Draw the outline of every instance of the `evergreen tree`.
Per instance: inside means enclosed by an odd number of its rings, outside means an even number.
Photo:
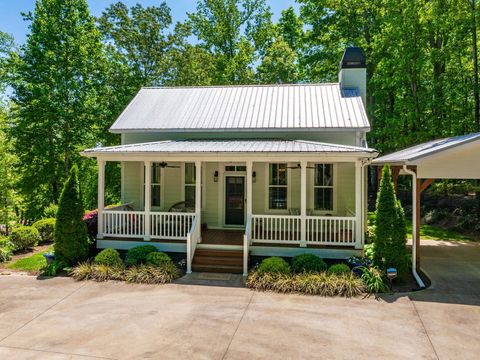
[[[70,171],[70,175],[65,183],[59,202],[59,208],[57,213],[54,237],[55,241],[54,246],[56,257],[65,261],[72,265],[84,260],[88,257],[89,242],[86,224],[83,222],[84,210],[79,181],[78,176],[78,169],[75,164]]]
[[[403,274],[407,269],[406,232],[406,225],[403,210],[400,203],[396,198],[390,170],[389,166],[384,166],[382,173],[382,178],[377,198],[376,213],[376,230],[374,242],[374,263],[384,269],[390,267],[397,268],[398,274]]]

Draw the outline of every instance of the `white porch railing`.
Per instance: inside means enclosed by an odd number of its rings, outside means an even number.
[[[149,214],[151,219],[150,224],[151,229],[150,236],[153,239],[185,240],[195,218],[195,213],[182,213],[160,212],[153,212]]]
[[[141,211],[122,211],[105,209],[103,213],[103,236],[128,237],[134,238],[136,237],[144,237],[144,220],[145,214]]]
[[[194,217],[191,227],[187,235],[187,273],[192,273],[192,264],[198,242],[200,242],[201,232],[201,225],[199,224],[198,217]]]
[[[252,242],[259,242],[284,243],[300,243],[300,230],[301,216],[273,215],[252,215]]]
[[[132,238],[142,238],[146,235],[145,228],[145,212],[141,211],[121,210],[116,210],[106,209],[103,213],[103,232],[104,236]],[[158,212],[150,212],[150,238],[155,239],[182,240],[186,240],[188,233],[192,226],[195,217],[195,213],[180,213]]]
[[[248,265],[249,249],[251,241],[252,231],[251,232],[252,222],[252,217],[247,215],[247,219],[245,228],[245,232],[243,236],[243,275],[246,276],[248,275]]]
[[[330,245],[336,245],[340,246],[345,245],[350,246],[355,244],[355,224],[356,220],[355,217],[335,217],[331,216],[327,217],[321,217],[307,216],[307,228],[306,235],[307,244]]]

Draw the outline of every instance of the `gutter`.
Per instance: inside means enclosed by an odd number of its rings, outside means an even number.
[[[421,279],[417,272],[416,265],[416,245],[418,240],[416,237],[416,229],[419,224],[416,224],[417,214],[417,208],[415,204],[416,200],[416,196],[417,188],[416,184],[417,176],[415,172],[407,168],[407,165],[403,165],[403,170],[412,176],[412,236],[412,273],[420,288],[423,289],[425,288],[425,285]]]

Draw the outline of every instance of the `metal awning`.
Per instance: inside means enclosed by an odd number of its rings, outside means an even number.
[[[332,144],[312,141],[296,140],[248,140],[242,139],[240,140],[172,140],[104,147],[100,147],[84,150],[81,155],[92,157],[107,155],[116,155],[153,154],[157,153],[168,154],[217,154],[221,153],[228,154],[245,153],[314,153],[323,154],[327,153],[364,155],[367,157],[373,157],[378,154],[374,149],[338,144]]]

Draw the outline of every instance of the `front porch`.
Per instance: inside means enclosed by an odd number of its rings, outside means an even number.
[[[173,142],[177,149],[181,142],[186,148],[195,146],[202,150],[191,149],[189,154],[161,150],[166,146],[163,141],[151,152],[145,152],[145,144],[128,145],[111,148],[92,149],[90,156],[96,156],[99,168],[98,187],[98,248],[111,247],[126,249],[144,243],[150,243],[167,252],[185,252],[187,259],[187,271],[190,272],[196,249],[229,249],[243,252],[244,259],[243,270],[247,272],[249,255],[268,256],[293,256],[298,253],[313,252],[323,257],[345,257],[360,253],[363,248],[366,200],[364,154],[368,149],[329,144],[282,141],[274,142],[276,152],[250,154],[240,153],[232,154],[231,142],[225,140],[226,148],[222,153],[203,153],[206,147],[211,145],[209,141]],[[105,161],[122,161],[122,201],[130,205],[118,207],[105,207],[104,201]],[[250,144],[258,146],[258,142],[241,141],[245,153],[255,149]],[[184,206],[179,209],[174,206],[184,201]],[[281,150],[281,146],[288,146],[289,152]],[[132,151],[138,145],[138,151]]]

